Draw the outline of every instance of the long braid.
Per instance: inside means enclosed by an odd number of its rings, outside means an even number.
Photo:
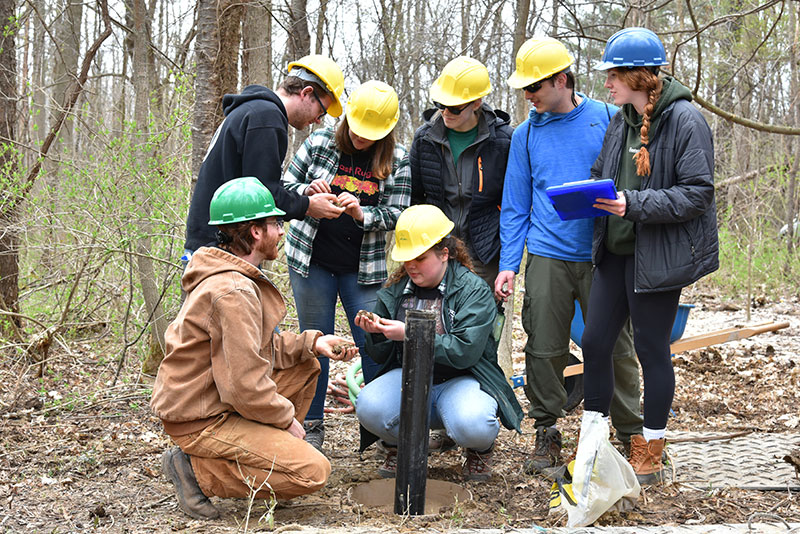
[[[662,86],[656,75],[651,76],[652,86],[648,88],[648,101],[643,111],[642,124],[640,135],[642,146],[638,152],[633,157],[637,167],[637,175],[641,176],[645,176],[649,175],[651,171],[650,164],[650,156],[647,147],[649,143],[649,131],[651,124],[651,117],[656,104],[661,94]]]
[[[648,95],[648,101],[643,111],[640,135],[642,146],[632,158],[636,163],[637,175],[646,176],[651,173],[650,156],[647,146],[649,142],[649,133],[652,115],[656,104],[661,95],[663,84],[656,73],[645,67],[639,67],[631,69],[617,68],[618,77],[633,91],[646,91]]]

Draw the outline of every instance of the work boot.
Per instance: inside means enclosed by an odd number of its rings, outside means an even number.
[[[429,453],[434,452],[443,453],[455,449],[457,445],[454,440],[448,436],[445,430],[432,430],[429,435],[429,439],[428,443]]]
[[[664,478],[664,467],[662,461],[662,455],[665,444],[665,438],[646,441],[642,435],[633,435],[631,438],[631,453],[629,461],[635,473],[640,484],[653,484],[663,482]]]
[[[174,447],[164,452],[162,456],[162,469],[167,478],[172,482],[175,488],[179,506],[186,514],[196,519],[214,519],[219,517],[219,512],[199,487],[194,474],[189,457],[178,447]]]
[[[462,475],[466,481],[478,481],[482,482],[490,479],[492,472],[492,463],[494,444],[486,451],[481,453],[472,449],[466,449],[466,459],[462,467]]]
[[[385,443],[382,443],[383,447],[386,451],[384,462],[378,469],[378,474],[383,478],[395,478],[397,466],[397,446],[390,446]]]
[[[303,423],[303,427],[306,433],[304,439],[308,443],[315,447],[318,451],[322,452],[322,448],[324,440],[325,432],[324,423],[322,419],[315,419],[313,420],[308,420]]]
[[[624,440],[620,439],[622,446],[622,452],[625,458],[630,458],[631,452],[631,444],[630,437],[628,440]]]
[[[561,458],[562,440],[560,431],[553,427],[540,427],[536,429],[536,438],[534,451],[530,459],[526,461],[524,466],[525,472],[532,474],[537,473],[547,474],[548,470],[556,467],[561,464]]]

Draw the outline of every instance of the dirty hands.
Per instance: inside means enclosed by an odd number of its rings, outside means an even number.
[[[374,314],[360,314],[356,316],[355,321],[356,325],[369,333],[376,333],[383,334],[387,339],[395,341],[404,341],[405,327],[404,322],[380,317]]]
[[[606,211],[610,213],[621,217],[624,216],[627,210],[627,201],[623,191],[618,191],[616,199],[597,198],[592,207]]]
[[[513,293],[514,285],[515,272],[510,270],[505,270],[499,272],[495,282],[494,293],[496,298],[504,302]]]
[[[312,194],[309,198],[309,206],[305,215],[318,219],[326,218],[327,219],[337,218],[345,211],[343,207],[339,207],[333,203],[337,201],[337,197],[329,192],[327,193],[320,193]]]
[[[332,190],[328,181],[323,178],[319,178],[312,181],[306,189],[304,193],[310,197],[309,206],[306,215],[316,218],[338,218],[342,213],[346,213],[351,216],[354,220],[362,222],[364,217],[358,199],[350,193],[342,192],[337,196],[332,194]]]
[[[349,361],[354,357],[359,355],[358,347],[351,341],[341,337],[333,335],[323,335],[316,339],[314,348],[318,355],[328,357],[334,360]]]
[[[339,205],[345,208],[345,213],[351,216],[355,220],[360,222],[364,220],[364,215],[358,199],[350,193],[346,192],[341,192],[337,198]]]

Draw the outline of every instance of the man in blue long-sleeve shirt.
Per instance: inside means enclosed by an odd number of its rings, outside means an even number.
[[[517,68],[508,80],[511,87],[525,90],[525,98],[533,104],[529,117],[516,128],[513,135],[506,172],[500,224],[501,254],[494,294],[503,300],[510,296],[526,245],[525,296],[522,313],[523,325],[528,337],[526,345],[526,395],[530,402],[529,416],[535,419],[536,445],[525,470],[544,473],[560,464],[561,435],[555,426],[567,399],[563,375],[569,356],[569,332],[577,298],[585,315],[591,283],[591,257],[593,218],[561,221],[545,193],[546,187],[589,178],[591,167],[600,151],[607,126],[617,108],[589,98],[575,91],[575,79],[570,67],[574,60],[563,44],[551,38],[533,38],[523,44],[517,54]],[[641,430],[639,377],[629,329],[625,329],[615,349],[615,369],[617,384],[611,415],[618,436],[624,443]]]

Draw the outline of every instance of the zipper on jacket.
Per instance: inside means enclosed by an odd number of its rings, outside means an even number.
[[[479,183],[478,192],[482,192],[483,188],[483,176],[482,161],[482,157],[480,156],[479,155],[477,161],[478,165],[478,169]]]
[[[695,255],[695,246],[691,234],[684,224],[681,227],[684,232],[685,233],[690,244],[690,248],[691,254],[694,259]]]

